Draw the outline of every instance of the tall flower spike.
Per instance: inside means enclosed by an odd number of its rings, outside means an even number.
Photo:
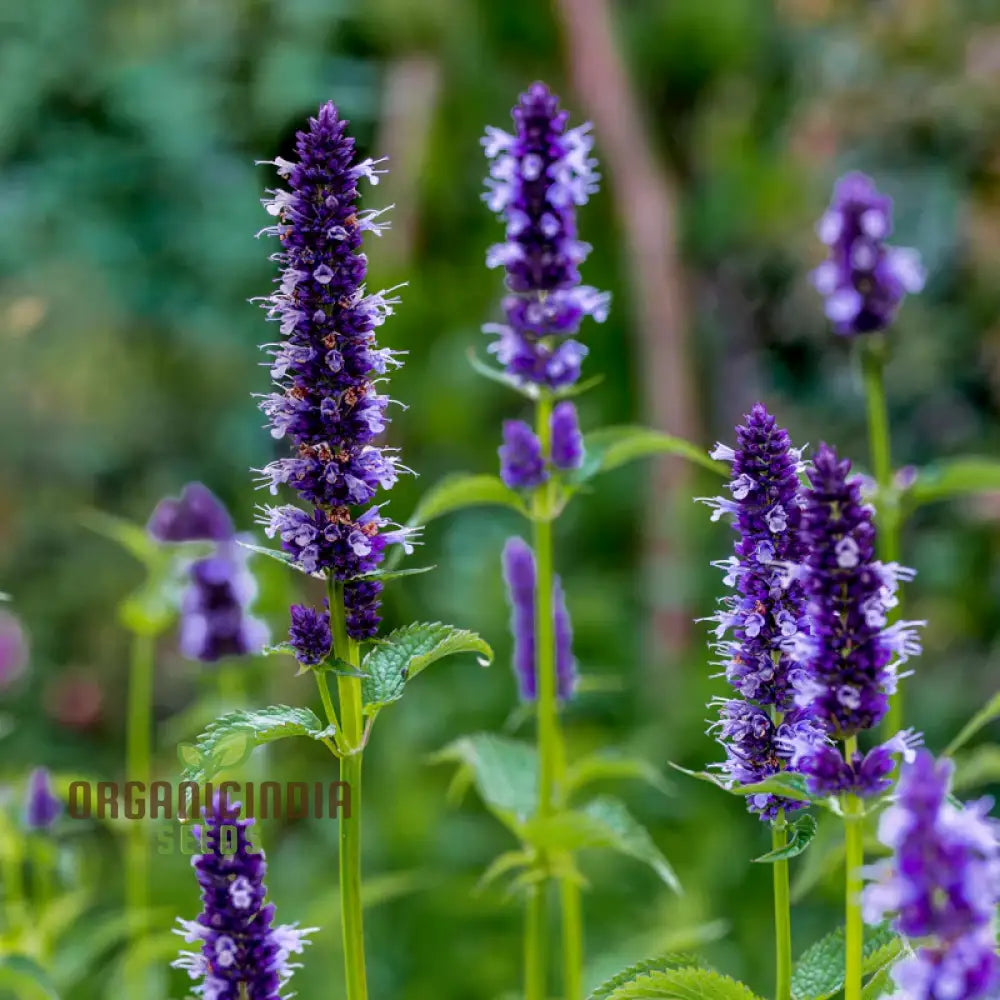
[[[906,293],[917,293],[924,287],[925,275],[917,250],[888,246],[885,241],[892,229],[892,200],[878,192],[872,180],[864,174],[855,172],[841,177],[835,188],[832,203],[817,227],[820,240],[829,247],[829,257],[812,274],[813,283],[826,300],[826,314],[839,334],[848,336],[879,331],[889,326]]]
[[[557,389],[577,381],[586,347],[574,338],[582,320],[588,314],[601,323],[608,315],[609,295],[580,284],[578,265],[587,257],[591,247],[577,239],[576,211],[597,189],[596,161],[591,156],[590,123],[567,130],[568,115],[543,83],[534,83],[513,110],[514,135],[490,126],[482,143],[491,165],[484,200],[506,223],[506,240],[488,249],[487,266],[503,266],[511,294],[502,301],[506,323],[486,325],[484,332],[498,336],[489,348],[513,377]]]
[[[807,629],[804,595],[793,568],[803,557],[799,480],[801,454],[762,404],[757,403],[737,430],[737,449],[718,444],[712,455],[732,463],[728,497],[700,498],[714,509],[713,518],[731,514],[738,537],[731,557],[715,564],[725,571],[725,583],[735,591],[720,601],[720,610],[708,620],[715,622],[717,663],[739,697],[716,700],[718,720],[711,725],[727,753],[727,760],[717,767],[739,784],[753,784],[791,765],[785,742],[791,739],[808,742],[822,738],[822,731],[793,703],[793,678],[801,666],[798,656]],[[748,797],[748,808],[766,820],[802,804],[765,794]]]
[[[888,611],[895,606],[898,581],[912,579],[912,570],[874,560],[875,532],[872,508],[861,500],[861,476],[850,475],[850,462],[822,443],[811,466],[802,526],[807,547],[803,575],[812,635],[804,645],[806,668],[796,675],[796,703],[820,721],[830,736],[841,740],[876,726],[887,712],[889,696],[896,690],[898,666],[921,651],[917,629],[923,622],[900,622],[887,626]],[[880,790],[877,774],[889,753],[911,754],[919,738],[904,732],[863,758],[834,761],[840,752],[828,746],[819,751],[799,745],[790,747],[798,767],[809,776],[811,789],[821,795],[847,790],[866,797]]]
[[[994,916],[1000,896],[1000,853],[997,823],[987,816],[993,801],[986,799],[959,807],[948,799],[953,766],[946,760],[937,762],[924,750],[902,769],[896,801],[880,816],[879,838],[892,852],[893,856],[870,867],[867,873],[873,881],[863,891],[864,920],[877,924],[892,914],[894,930],[920,944],[913,955],[895,965],[891,974],[902,994],[911,1000],[967,1000],[994,995],[1000,981],[1000,959],[996,956]]]
[[[511,611],[511,629],[514,641],[513,664],[522,701],[534,701],[537,696],[536,637],[535,603],[537,582],[535,558],[531,549],[519,536],[512,536],[506,543],[502,554],[503,570]],[[577,680],[576,663],[572,653],[572,628],[560,579],[556,576],[553,586],[553,613],[554,619],[556,686],[557,696],[562,703],[568,701],[574,693]]]
[[[50,829],[62,811],[62,803],[55,795],[52,789],[51,776],[47,768],[40,767],[33,770],[29,777],[24,808],[24,825],[27,830],[40,831]]]
[[[293,488],[312,510],[288,506],[266,508],[261,519],[270,537],[278,536],[284,549],[304,572],[325,572],[344,584],[348,634],[356,640],[374,636],[379,623],[380,581],[361,578],[378,568],[387,545],[398,541],[408,548],[409,529],[392,527],[372,502],[380,489],[391,489],[403,468],[396,453],[373,444],[386,428],[389,397],[377,390],[388,369],[400,364],[395,352],[377,346],[375,332],[399,301],[385,292],[365,293],[366,258],[360,249],[364,232],[379,232],[388,224],[377,220],[380,212],[357,210],[358,180],[378,181],[377,161],[357,159],[354,143],[334,105],[328,102],[297,136],[295,161],[273,160],[289,188],[274,190],[264,205],[278,223],[262,231],[279,238],[283,247],[274,257],[282,266],[277,290],[262,301],[270,319],[278,323],[282,341],[267,347],[272,356],[271,374],[277,389],[260,402],[275,438],[289,438],[295,455],[274,461],[261,471],[263,483],[275,494],[283,483]]]
[[[278,1000],[289,995],[282,992],[298,965],[291,958],[300,954],[317,928],[299,929],[296,924],[273,927],[275,905],[264,902],[266,895],[264,880],[267,867],[263,852],[253,850],[247,831],[255,820],[240,818],[240,803],[229,804],[217,795],[211,807],[203,811],[205,825],[194,830],[206,852],[192,858],[202,892],[203,912],[194,920],[178,920],[181,929],[175,931],[191,944],[201,943],[201,952],[182,952],[172,966],[186,970],[192,980],[199,980],[193,991],[204,1000]]]

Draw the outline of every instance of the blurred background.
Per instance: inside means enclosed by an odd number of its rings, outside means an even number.
[[[408,283],[380,340],[409,354],[391,389],[409,408],[397,411],[389,436],[418,475],[394,489],[389,513],[405,521],[422,491],[449,472],[494,472],[501,419],[522,414],[524,401],[474,374],[466,353],[486,347],[479,326],[496,318],[502,279],[482,262],[501,229],[479,199],[485,167],[478,139],[489,122],[505,128],[518,93],[539,77],[561,94],[574,123],[593,119],[604,187],[580,215],[582,237],[594,245],[583,279],[615,296],[610,321],[586,328],[586,373],[605,380],[579,401],[584,428],[640,421],[711,446],[762,398],[800,444],[830,440],[867,467],[864,403],[852,346],[831,334],[807,274],[823,255],[813,229],[839,173],[862,168],[896,201],[896,243],[918,247],[931,276],[925,293],[907,300],[895,328],[888,379],[896,464],[921,464],[957,453],[995,454],[1000,443],[1000,12],[999,0],[505,0],[185,0],[156,4],[103,0],[3,4],[0,73],[0,495],[0,626],[28,643],[27,667],[0,690],[0,775],[9,822],[16,823],[29,768],[109,780],[122,777],[128,638],[115,608],[143,577],[138,562],[82,523],[93,507],[143,524],[159,498],[200,479],[228,503],[240,529],[253,529],[253,473],[276,453],[251,396],[268,388],[258,345],[274,335],[248,298],[269,292],[273,247],[253,235],[269,221],[259,202],[274,174],[253,161],[289,153],[296,128],[328,98],[350,119],[364,155],[390,155],[391,175],[363,195],[369,208],[395,202],[392,231],[368,242],[372,288]],[[514,516],[480,508],[430,524],[418,561],[438,569],[387,587],[386,624],[440,619],[482,632],[499,653],[490,671],[463,657],[437,666],[381,717],[366,762],[365,868],[371,895],[367,932],[372,996],[410,1000],[484,1000],[512,994],[519,984],[521,911],[498,890],[474,891],[483,867],[514,842],[471,795],[459,805],[445,801],[450,772],[425,758],[458,735],[502,726],[516,704],[498,556],[505,537],[522,528]],[[610,472],[561,519],[556,544],[583,673],[602,677],[603,692],[581,696],[566,715],[573,753],[608,745],[700,769],[721,754],[705,733],[706,701],[723,690],[708,667],[700,616],[710,615],[722,582],[708,563],[727,554],[731,536],[690,499],[717,488],[703,473],[662,460]],[[674,897],[642,866],[606,856],[586,859],[588,980],[667,947],[699,947],[714,964],[764,992],[771,988],[770,871],[747,861],[766,850],[766,831],[735,798],[675,774],[671,796],[637,786],[621,793],[675,866],[687,893]],[[908,716],[937,750],[997,685],[1000,499],[925,507],[904,533],[904,560],[920,573],[907,592],[908,617],[928,619],[924,652],[907,684]],[[121,829],[65,819],[48,835],[60,885],[35,954],[69,1000],[111,996],[121,968]],[[190,739],[222,704],[314,704],[315,690],[284,656],[208,667],[181,659],[172,629],[156,644],[156,773],[177,778],[176,742]],[[323,927],[294,985],[302,998],[341,996],[334,823],[306,820],[260,824],[280,918]],[[148,1000],[186,995],[187,977],[166,968],[179,946],[168,926],[199,908],[188,857],[170,849],[154,857]],[[819,850],[794,863],[804,898],[795,911],[796,951],[838,923],[839,877],[826,878]],[[288,742],[258,753],[249,767],[278,779],[333,778],[324,748]],[[302,581],[257,557],[258,613],[279,639]]]

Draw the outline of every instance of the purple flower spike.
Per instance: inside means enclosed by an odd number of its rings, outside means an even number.
[[[184,951],[171,965],[187,971],[191,979],[201,981],[193,990],[204,1000],[280,1000],[296,966],[292,956],[300,955],[316,928],[300,929],[296,924],[273,926],[275,904],[265,903],[266,893],[264,882],[267,866],[263,853],[254,849],[247,833],[254,819],[241,819],[239,803],[228,804],[217,795],[212,807],[203,811],[206,825],[194,829],[206,851],[192,859],[202,892],[203,912],[194,920],[177,920],[181,927],[176,932],[188,943],[201,945],[200,952]]]
[[[218,546],[214,555],[193,563],[190,573],[191,582],[182,599],[181,612],[180,650],[189,659],[213,662],[229,656],[244,656],[259,653],[268,639],[267,629],[260,621],[249,614],[248,609],[256,593],[256,583],[246,567],[248,553],[234,545]]]
[[[158,542],[169,543],[203,540],[222,542],[232,539],[236,529],[226,508],[210,490],[199,482],[192,482],[185,486],[179,498],[168,497],[162,500],[153,511],[147,526],[148,533]]]
[[[540,441],[529,426],[522,421],[508,420],[503,423],[503,445],[499,448],[501,480],[511,489],[531,489],[544,483],[548,477]]]
[[[892,200],[878,193],[872,180],[863,174],[854,172],[838,180],[830,207],[817,226],[820,238],[830,249],[829,257],[812,274],[813,283],[826,300],[826,313],[839,335],[852,335],[880,331],[889,326],[906,293],[917,293],[924,287],[925,275],[917,250],[889,246],[884,242],[892,230]]]
[[[580,469],[584,458],[584,444],[579,425],[576,408],[571,401],[566,400],[557,404],[553,410],[550,423],[551,431],[551,459],[554,467],[561,470]]]
[[[51,828],[62,811],[62,803],[55,795],[52,789],[51,776],[47,768],[40,767],[33,770],[29,776],[24,811],[24,827],[30,831],[42,831]]]
[[[320,572],[344,583],[348,633],[356,640],[373,636],[378,629],[380,584],[358,578],[379,568],[387,544],[404,543],[413,530],[390,525],[373,502],[379,491],[391,488],[404,468],[394,452],[375,443],[388,424],[389,396],[378,390],[388,370],[401,364],[396,352],[377,346],[376,333],[399,300],[385,292],[366,293],[367,259],[361,248],[365,232],[379,234],[389,223],[378,221],[381,211],[358,209],[358,183],[362,178],[378,183],[377,161],[357,159],[355,144],[333,104],[328,102],[297,136],[295,161],[272,161],[289,188],[273,190],[264,207],[278,222],[262,232],[280,239],[281,249],[275,256],[283,268],[275,291],[262,301],[270,319],[279,325],[280,343],[267,346],[272,356],[271,373],[276,389],[260,402],[275,438],[289,440],[293,455],[275,460],[262,470],[262,484],[275,495],[282,486],[291,486],[312,509],[308,512],[292,506],[266,508],[261,519],[270,537],[277,536],[298,567],[308,573]]]
[[[293,605],[290,610],[291,624],[289,631],[289,640],[299,663],[305,666],[315,666],[324,661],[329,654],[333,643],[328,602],[323,611],[319,612],[313,608],[300,605]]]
[[[536,635],[535,603],[537,584],[536,564],[532,550],[520,537],[514,536],[507,540],[502,555],[503,569],[511,610],[511,629],[514,640],[513,664],[521,698],[525,701],[534,701],[537,696]],[[557,576],[553,586],[553,602],[557,697],[562,702],[568,701],[575,691],[577,676],[576,663],[572,653],[572,628],[561,583]]]
[[[707,620],[714,622],[716,662],[741,699],[716,699],[720,717],[712,726],[728,755],[719,768],[739,784],[752,784],[791,766],[789,740],[798,743],[824,739],[822,729],[793,704],[793,679],[801,667],[801,649],[808,630],[804,594],[794,569],[805,553],[801,534],[800,451],[793,448],[788,435],[759,402],[736,429],[737,449],[718,444],[711,455],[732,465],[727,497],[699,498],[713,509],[713,520],[730,515],[738,536],[731,557],[714,564],[725,572],[725,583],[735,591],[721,600],[719,612]],[[770,794],[748,797],[748,808],[766,820],[802,805]]]
[[[894,967],[892,976],[900,990],[911,1000],[969,1000],[994,995],[1000,981],[1000,959],[996,956],[994,918],[1000,893],[1000,858],[997,823],[987,816],[993,801],[986,799],[959,807],[949,799],[952,765],[947,761],[936,762],[928,752],[922,751],[902,769],[896,800],[880,817],[879,838],[894,854],[866,870],[872,881],[863,892],[864,919],[875,924],[892,914],[894,929],[905,937],[921,941],[915,953]]]
[[[506,323],[486,325],[483,331],[499,338],[489,347],[510,374],[524,381],[559,389],[576,381],[587,349],[574,338],[585,315],[603,323],[609,311],[609,296],[581,283],[578,268],[591,249],[576,237],[576,211],[597,189],[596,161],[591,157],[590,124],[567,130],[568,115],[543,83],[534,83],[513,110],[514,134],[490,127],[482,143],[491,165],[484,201],[506,222],[506,240],[488,249],[487,266],[504,266],[508,288],[513,292],[503,302]]]

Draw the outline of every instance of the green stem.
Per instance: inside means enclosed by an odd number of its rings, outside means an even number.
[[[887,348],[884,339],[876,335],[864,342],[862,350],[862,364],[867,410],[870,458],[878,490],[878,534],[877,541],[879,558],[885,563],[898,562],[900,554],[900,518],[897,498],[894,492],[890,429],[884,381],[884,370],[887,359]],[[902,691],[898,690],[891,699],[885,722],[885,731],[891,735],[903,727]],[[890,614],[891,620],[899,616],[899,605]]]
[[[564,876],[560,883],[560,892],[562,915],[563,953],[563,987],[566,1000],[581,1000],[583,993],[582,973],[583,957],[583,920],[581,892],[578,882],[572,878]]]
[[[792,964],[789,876],[788,860],[781,860],[772,864],[774,894],[775,933],[776,951],[776,1000],[789,1000],[791,993],[791,968]],[[772,846],[775,851],[787,846],[787,826],[785,820],[784,811],[780,811],[772,826]]]
[[[545,882],[540,882],[530,886],[528,890],[525,915],[524,940],[524,990],[525,1000],[545,1000],[547,993],[547,970],[546,957],[548,950],[548,929],[546,915],[546,901]]]
[[[0,862],[2,862],[3,892],[5,907],[5,920],[8,936],[12,939],[27,928],[22,843],[18,832],[8,820],[5,814],[0,809]]]
[[[153,635],[135,633],[132,638],[128,695],[126,749],[126,781],[139,782],[148,788],[151,776],[155,642]],[[146,826],[144,820],[130,820],[127,825],[125,868],[125,899],[130,943],[124,969],[126,995],[140,997],[145,991],[144,970],[140,947],[149,904],[148,886],[149,864]]]
[[[362,745],[364,727],[361,684],[359,677],[339,675],[337,679],[340,710],[342,744],[345,754],[340,761],[340,779],[350,787],[349,808],[339,818],[340,826],[339,865],[343,945],[347,1000],[367,1000],[367,991],[361,889],[362,881],[361,867]],[[356,668],[360,667],[359,646],[347,634],[343,584],[331,580],[329,587],[331,621],[336,656]],[[328,715],[332,712],[325,677],[320,675],[320,689]]]
[[[845,824],[846,866],[845,920],[845,977],[844,1000],[861,1000],[863,952],[863,923],[861,907],[861,894],[863,883],[861,872],[864,862],[863,833],[863,817],[861,801],[857,796],[846,794],[843,799],[843,808]],[[850,760],[857,749],[857,737],[853,736],[846,740],[844,745],[845,759]]]

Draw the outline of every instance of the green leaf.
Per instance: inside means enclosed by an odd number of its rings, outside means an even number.
[[[571,765],[566,776],[566,791],[567,797],[594,782],[604,780],[626,780],[633,779],[645,782],[665,794],[670,793],[671,787],[669,783],[658,769],[644,759],[622,755],[612,751],[601,751],[581,758]]]
[[[651,973],[677,969],[702,967],[696,956],[684,953],[673,953],[660,956],[631,965],[604,982],[588,995],[587,1000],[608,1000],[618,988],[626,986],[638,979]]]
[[[59,1000],[58,995],[47,974],[34,960],[22,955],[8,955],[0,959],[0,996],[8,996],[15,997],[19,1000]]]
[[[356,579],[371,580],[378,580],[385,581],[403,577],[423,574],[431,571],[437,568],[436,566],[426,566],[422,567],[412,567],[401,569],[380,569],[361,575]]]
[[[238,538],[237,543],[252,552],[272,559],[296,571],[320,580],[327,580],[327,573],[318,571],[309,573],[294,563],[292,555],[287,552],[258,545]]]
[[[527,842],[538,848],[572,851],[591,848],[608,849],[648,864],[667,885],[679,894],[682,890],[674,871],[647,831],[628,811],[622,802],[611,797],[601,796],[579,809],[562,811],[550,817],[533,819],[524,825],[522,835]]]
[[[951,756],[971,739],[982,728],[1000,716],[1000,691],[992,697],[988,703],[971,718],[943,752],[944,756]]]
[[[781,848],[775,849],[753,860],[758,863],[774,863],[795,857],[803,853],[812,841],[817,831],[817,820],[810,814],[804,814],[788,827],[788,844]]]
[[[1000,781],[1000,746],[993,744],[985,744],[955,758],[955,770],[952,786],[954,791],[967,790]]]
[[[497,505],[512,509],[527,517],[528,510],[520,495],[511,490],[496,476],[459,474],[444,479],[429,490],[421,499],[408,522],[411,526],[424,525],[434,519],[455,511],[474,506]]]
[[[478,634],[439,623],[415,623],[396,630],[374,645],[363,660],[363,672],[368,675],[363,681],[362,690],[366,714],[373,715],[386,705],[398,700],[402,696],[406,682],[413,678],[431,664],[449,655],[468,652],[477,654],[480,665],[487,666],[493,661],[492,648]]]
[[[257,710],[242,710],[229,713],[210,724],[197,739],[193,747],[186,745],[177,749],[185,766],[183,780],[206,781],[221,770],[236,766],[246,760],[257,746],[285,738],[304,736],[317,740],[329,739],[333,734],[332,727],[325,727],[314,713],[306,708],[277,705]]]
[[[727,466],[710,458],[700,447],[682,439],[652,429],[635,426],[615,426],[597,430],[585,436],[585,456],[583,465],[575,478],[579,483],[588,480],[600,473],[605,472],[637,459],[659,454],[671,454],[679,456],[723,476],[728,475],[729,470]]]
[[[159,545],[148,533],[144,527],[122,518],[94,509],[89,509],[81,512],[80,519],[84,526],[108,539],[114,541],[139,561],[147,565],[154,563],[162,558],[163,552]]]
[[[744,984],[711,970],[697,967],[687,967],[676,969],[654,970],[638,976],[633,980],[617,987],[601,1000],[758,1000],[755,994]]]
[[[468,348],[467,357],[470,365],[477,373],[490,380],[500,384],[530,399],[534,400],[538,398],[538,388],[532,383],[524,382],[510,375],[503,369],[483,361],[477,354],[474,348]]]
[[[480,733],[462,737],[449,744],[431,757],[431,763],[456,762],[471,773],[477,790],[484,803],[513,828],[535,813],[538,781],[538,765],[537,752],[534,745],[489,733]]]
[[[811,802],[824,805],[827,800],[812,795],[806,790],[804,780],[798,775],[790,773],[779,773],[763,781],[750,785],[739,785],[711,772],[689,770],[669,761],[671,767],[689,776],[714,785],[733,795],[745,796],[763,793],[773,794],[798,801]]]
[[[842,990],[844,984],[845,956],[844,929],[841,927],[814,944],[804,953],[793,969],[792,982],[792,1000],[826,1000]],[[901,939],[892,932],[888,925],[884,924],[877,927],[864,927],[863,974],[868,975],[883,967],[898,954],[902,946]]]
[[[911,505],[917,506],[937,501],[982,493],[1000,492],[1000,461],[986,457],[969,456],[945,460],[919,470],[915,481],[905,496]]]

